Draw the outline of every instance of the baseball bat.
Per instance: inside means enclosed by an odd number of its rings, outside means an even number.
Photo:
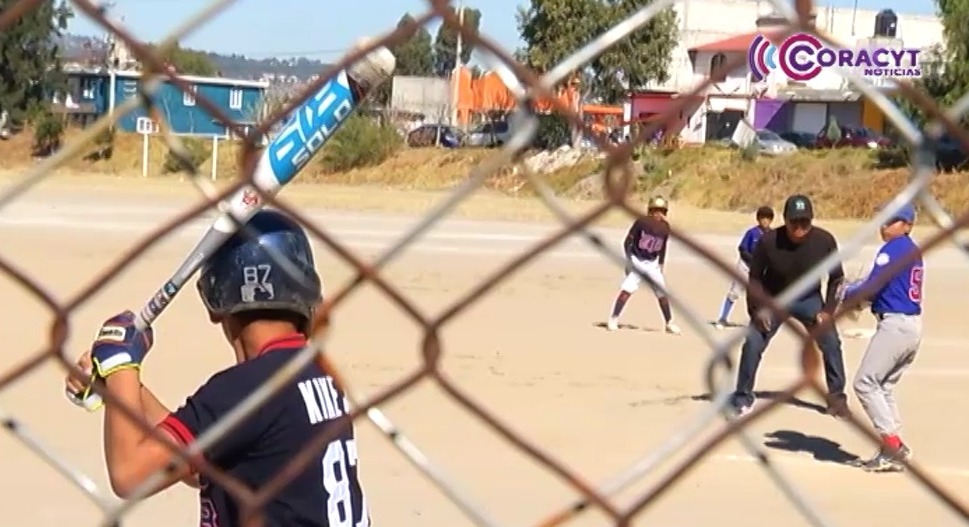
[[[136,315],[135,322],[137,329],[144,330],[152,324],[210,256],[215,252],[264,205],[260,195],[275,195],[286,185],[291,182],[344,122],[351,113],[374,88],[391,77],[396,64],[395,56],[385,47],[378,47],[358,61],[339,72],[296,110],[263,152],[254,171],[251,183],[244,186],[219,204],[220,214],[181,264]],[[89,387],[83,394],[67,392],[68,398],[77,405],[93,410],[100,406],[102,398]],[[358,48],[367,45],[364,39],[355,44]]]

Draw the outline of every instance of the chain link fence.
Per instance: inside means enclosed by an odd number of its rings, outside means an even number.
[[[557,233],[534,245],[465,293],[438,317],[425,318],[403,291],[382,276],[382,270],[423,233],[483,185],[487,176],[515,159],[516,153],[528,146],[538,126],[535,116],[523,119],[511,140],[468,175],[467,179],[405,235],[371,263],[364,262],[354,251],[267,194],[264,200],[298,218],[315,237],[354,268],[358,278],[343,290],[331,292],[314,322],[314,343],[307,347],[304,358],[315,357],[338,381],[342,378],[321,352],[329,316],[354,290],[367,283],[377,287],[423,328],[422,367],[368,400],[357,401],[350,419],[367,418],[389,438],[398,450],[478,526],[497,525],[487,510],[465,493],[385,416],[380,406],[404,394],[421,381],[432,380],[460,406],[494,430],[512,446],[570,485],[582,498],[550,513],[540,526],[562,525],[586,509],[599,508],[615,525],[628,525],[635,515],[653,503],[727,438],[738,438],[811,525],[828,525],[796,486],[777,471],[747,432],[748,426],[799,392],[811,391],[824,398],[826,391],[816,380],[820,362],[812,337],[828,324],[806,331],[801,325],[785,322],[800,340],[801,374],[790,381],[781,395],[701,441],[629,507],[621,508],[613,498],[701,437],[700,431],[725,415],[730,388],[717,380],[733,367],[727,353],[744,337],[742,333],[717,341],[704,318],[674,296],[671,301],[711,349],[705,378],[714,402],[707,411],[656,450],[604,484],[595,485],[482,407],[464,388],[439,372],[442,347],[439,330],[537,257],[572,235],[581,236],[619,266],[624,266],[624,256],[605,247],[587,228],[609,211],[620,209],[632,218],[644,214],[630,202],[631,156],[636,146],[666,120],[673,120],[695,96],[704,94],[716,81],[709,77],[642,130],[638,140],[616,146],[597,137],[598,146],[608,154],[600,204],[580,216],[572,216],[539,175],[529,175],[541,199],[562,223]],[[962,252],[967,249],[955,240],[954,233],[969,222],[969,212],[955,218],[946,212],[928,189],[936,170],[931,153],[935,139],[944,131],[969,146],[969,134],[957,124],[969,105],[969,96],[947,109],[903,81],[897,89],[933,119],[925,131],[908,121],[896,105],[861,76],[845,74],[852,86],[878,105],[914,152],[911,179],[892,201],[834,254],[775,299],[757,290],[750,292],[778,315],[841,259],[852,257],[905,202],[918,202],[941,229],[921,246],[924,254],[951,240]],[[45,288],[0,259],[0,270],[44,302],[54,316],[48,349],[0,375],[2,389],[51,360],[80,376],[64,349],[73,311],[159,239],[209,209],[248,182],[260,152],[256,140],[249,139],[238,183],[223,192],[214,192],[203,174],[189,173],[207,201],[173,219],[127,251],[115,265],[69,301],[58,302],[45,292]],[[669,0],[653,2],[591,41],[542,76],[526,68],[486,35],[462,30],[464,41],[498,58],[498,71],[525,109],[532,98],[555,100],[553,88],[610,46],[628,36],[673,2]],[[204,461],[197,467],[201,474],[229,491],[250,514],[250,525],[261,525],[260,508],[303,469],[318,458],[339,427],[330,427],[263,486],[252,490]],[[120,104],[113,117],[104,117],[59,152],[35,166],[0,198],[0,208],[8,205],[66,161],[82,154],[89,144],[116,119],[140,105],[150,105],[150,93],[159,86],[161,77],[154,77],[142,85],[143,96]],[[287,106],[265,120],[258,131],[263,133],[322,87],[336,73],[378,46],[402,42],[415,27],[437,19],[458,28],[459,21],[445,1],[432,0],[427,10],[414,23],[378,37],[366,48],[347,55]],[[4,416],[5,429],[86,493],[105,513],[104,525],[119,524],[135,500],[116,505],[101,501],[92,480],[58,457],[17,420]],[[73,8],[113,33],[128,46],[149,73],[166,71],[163,63],[130,31],[105,18],[89,0],[72,0]],[[254,411],[288,379],[281,376],[245,400],[231,415],[188,449],[175,452],[183,463]],[[813,7],[809,0],[772,3],[776,11],[791,21],[787,32],[812,32],[831,45],[840,45],[805,23]],[[909,474],[962,518],[969,518],[966,507],[915,462],[906,462]],[[733,268],[696,239],[674,228],[671,236],[729,278],[744,280]],[[173,32],[160,46],[175,42],[234,4],[233,0],[215,0]],[[0,14],[0,31],[39,5],[43,0],[20,0]],[[214,103],[199,96],[196,103],[223,122],[231,122]],[[880,439],[853,415],[846,422],[877,444]],[[553,108],[579,127],[584,124],[574,109],[558,104]],[[175,154],[186,152],[177,137],[163,132],[165,141]],[[741,60],[722,65],[724,72],[743,66]],[[171,81],[184,91],[191,86],[175,76]],[[233,127],[240,137],[256,136]],[[897,269],[909,262],[896,262],[891,267]]]

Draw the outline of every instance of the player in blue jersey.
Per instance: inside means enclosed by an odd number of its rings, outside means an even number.
[[[913,362],[918,352],[922,336],[922,297],[924,274],[924,266],[919,247],[909,236],[916,217],[913,205],[906,205],[879,229],[884,243],[874,259],[872,270],[864,280],[845,286],[844,301],[871,301],[870,308],[877,320],[877,328],[869,343],[854,379],[853,386],[857,398],[882,439],[882,446],[874,456],[860,465],[866,470],[876,472],[896,472],[905,469],[900,459],[910,459],[912,451],[900,438],[901,419],[894,395],[894,389],[903,374]],[[883,276],[888,268],[900,261],[908,262],[889,277]]]
[[[219,324],[233,350],[237,363],[213,376],[172,413],[141,382],[140,370],[153,342],[153,331],[138,332],[133,325],[134,314],[126,311],[105,321],[90,353],[79,360],[80,368],[93,367],[94,379],[101,380],[112,395],[158,429],[169,442],[188,447],[284,367],[306,346],[311,317],[322,298],[322,284],[315,270],[310,244],[302,228],[282,213],[267,210],[259,212],[204,265],[197,285],[212,323]],[[371,522],[358,478],[358,457],[346,394],[314,360],[309,362],[258,409],[203,451],[205,460],[252,490],[264,486],[315,437],[332,427],[336,429],[334,438],[309,465],[265,505],[266,526],[366,527]],[[149,435],[113,404],[105,405],[104,449],[111,486],[120,497],[128,496],[152,474],[170,467],[176,458],[164,444]],[[201,527],[230,527],[243,525],[243,509],[226,489],[187,466],[168,473],[165,481],[151,490],[155,493],[181,480],[200,489]],[[69,379],[67,389],[76,392],[86,388]]]
[[[657,196],[651,199],[647,207],[647,215],[636,219],[628,231],[623,243],[623,247],[627,263],[626,273],[612,307],[606,326],[610,332],[619,329],[619,318],[628,300],[634,292],[638,290],[643,280],[646,280],[656,296],[665,324],[665,331],[670,334],[679,335],[682,330],[672,321],[672,313],[669,300],[667,296],[665,279],[663,269],[665,262],[670,231],[670,226],[666,218],[669,208],[666,199]]]
[[[745,278],[749,274],[750,262],[753,256],[754,247],[770,229],[775,216],[772,208],[768,206],[760,206],[754,214],[757,224],[749,228],[742,237],[738,245],[739,259],[736,266],[737,273]],[[745,289],[745,284],[737,280],[732,280],[721,308],[719,316],[714,325],[718,330],[730,325],[728,319],[733,306]]]

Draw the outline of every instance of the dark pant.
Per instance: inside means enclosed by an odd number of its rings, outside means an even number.
[[[777,320],[766,334],[753,320],[749,325],[741,356],[733,402],[738,406],[748,406],[754,403],[753,393],[756,374],[766,347],[781,326],[781,321]],[[822,354],[827,387],[830,395],[843,400],[846,381],[841,342],[836,328],[832,325],[831,329],[818,336],[816,342]],[[816,295],[796,301],[789,309],[790,315],[804,324],[808,331],[817,324],[816,318],[823,305],[821,295]]]

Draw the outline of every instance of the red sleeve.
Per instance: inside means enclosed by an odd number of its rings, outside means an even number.
[[[168,432],[183,445],[187,446],[188,445],[195,441],[195,437],[191,430],[183,423],[178,418],[175,414],[169,414],[159,425],[160,428]]]

